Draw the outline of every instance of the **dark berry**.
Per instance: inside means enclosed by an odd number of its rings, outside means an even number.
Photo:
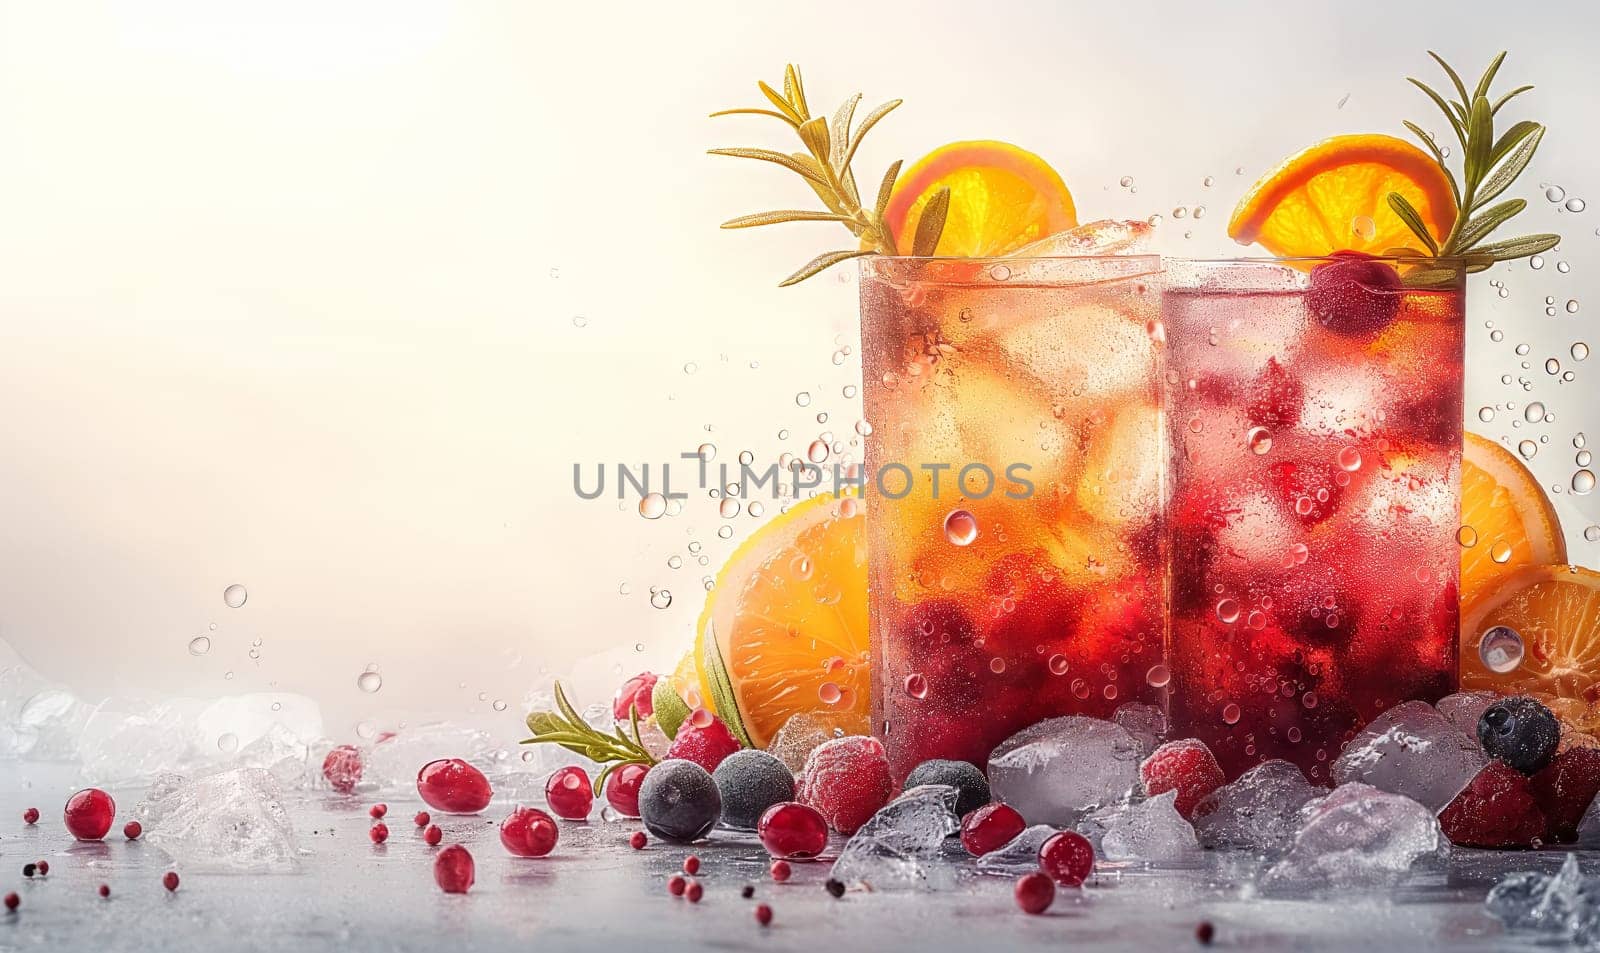
[[[1084,836],[1072,831],[1063,831],[1049,837],[1041,846],[1039,853],[1039,864],[1042,871],[1058,884],[1073,887],[1080,886],[1092,872],[1095,860],[1092,844]]]
[[[22,875],[26,878],[30,879],[35,875],[37,868],[36,863],[30,862],[23,865],[22,870]]]
[[[681,896],[685,893],[688,882],[686,878],[679,874],[674,874],[667,879],[667,888],[670,895],[675,896]]]
[[[766,927],[772,922],[773,916],[772,908],[765,903],[757,905],[754,914],[756,920],[761,926]]]
[[[1140,775],[1145,795],[1151,797],[1171,791],[1177,791],[1175,809],[1185,818],[1191,818],[1198,803],[1225,783],[1223,772],[1209,748],[1196,738],[1164,743],[1141,764]]]
[[[10,911],[15,911],[20,904],[20,897],[14,892],[10,892],[5,895],[4,900],[5,907]]]
[[[629,843],[630,847],[635,850],[642,850],[647,846],[648,840],[646,834],[642,831],[636,831],[630,836]]]
[[[763,814],[773,805],[795,800],[794,775],[783,762],[765,751],[752,749],[737,751],[723,759],[712,773],[722,799],[722,822],[729,826],[747,830],[756,828]]]
[[[48,875],[49,869],[49,863],[44,860],[37,861],[37,871],[40,876],[44,876]]]
[[[1050,907],[1055,898],[1055,885],[1050,877],[1040,872],[1033,872],[1020,877],[1015,883],[1014,894],[1017,905],[1026,913],[1034,915],[1041,914]]]
[[[1322,326],[1335,333],[1355,337],[1373,336],[1394,321],[1402,296],[1399,275],[1389,264],[1354,252],[1336,252],[1332,259],[1313,268],[1305,299],[1307,308]]]
[[[1532,777],[1533,794],[1548,823],[1548,836],[1555,841],[1569,843],[1576,840],[1578,824],[1600,790],[1600,748],[1574,747],[1558,754],[1548,766]]]
[[[1202,945],[1211,945],[1215,935],[1215,926],[1209,921],[1201,921],[1197,926],[1195,932],[1196,941]]]
[[[998,849],[1020,834],[1027,827],[1023,817],[1013,808],[1006,804],[996,802],[982,806],[964,816],[961,823],[960,838],[963,847],[975,858]]]
[[[829,878],[825,883],[825,890],[832,896],[837,899],[842,898],[845,892],[845,885],[840,881],[834,878]]]
[[[943,759],[932,759],[918,764],[907,776],[902,789],[907,790],[922,785],[932,784],[945,785],[956,788],[958,795],[955,809],[957,816],[964,816],[991,802],[990,786],[982,770],[969,762]]]
[[[749,899],[753,897],[756,889],[751,885],[745,885],[741,890],[741,897],[744,899]]]
[[[1560,741],[1560,726],[1554,714],[1546,707],[1530,697],[1519,696],[1501,699],[1484,710],[1477,725],[1477,736],[1485,752],[1525,774],[1531,775],[1546,767],[1554,756]]]
[[[1491,760],[1439,815],[1440,826],[1452,843],[1461,846],[1491,848],[1528,847],[1545,836],[1547,825],[1532,792],[1530,779],[1499,760]]]
[[[691,843],[706,836],[719,820],[722,805],[717,786],[707,770],[695,762],[679,759],[670,759],[657,764],[648,772],[640,788],[639,805],[643,823],[650,833],[661,839],[677,843]]]
[[[110,894],[110,889],[108,884],[100,884],[98,888],[98,893],[101,898],[109,898]]]

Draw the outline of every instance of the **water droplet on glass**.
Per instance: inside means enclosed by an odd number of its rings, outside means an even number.
[[[1225,724],[1231,725],[1235,724],[1239,721],[1241,714],[1240,707],[1236,704],[1230,702],[1223,707],[1222,712],[1222,719]]]
[[[798,406],[805,407],[810,405],[811,401],[811,395],[807,392],[802,391],[796,394],[795,402]]]
[[[650,598],[650,604],[657,609],[664,609],[670,607],[672,600],[672,596],[671,591],[664,589],[653,589]]]
[[[1000,657],[993,657],[990,661],[989,667],[992,673],[998,675],[1003,674],[1006,669],[1007,665],[1006,661]]]
[[[1560,186],[1551,185],[1546,188],[1545,193],[1547,200],[1553,203],[1560,202],[1566,197],[1566,191]]]
[[[1069,668],[1069,663],[1067,659],[1064,655],[1058,653],[1052,655],[1048,661],[1048,666],[1051,673],[1057,676],[1066,674]]]
[[[1232,624],[1238,620],[1240,613],[1240,607],[1237,601],[1231,598],[1224,598],[1217,603],[1215,611],[1219,619],[1226,624]]]
[[[1495,416],[1494,408],[1490,406],[1482,406],[1478,412],[1478,418],[1483,422],[1492,422]]]
[[[369,670],[361,673],[356,680],[357,687],[362,691],[369,694],[378,692],[382,688],[383,680],[380,674],[375,671]]]
[[[1458,529],[1457,536],[1458,543],[1464,548],[1471,548],[1476,544],[1478,537],[1476,530],[1472,526],[1463,525]]]
[[[1570,263],[1564,260],[1558,262],[1556,266],[1557,271],[1563,274],[1566,274],[1570,272]]]
[[[989,274],[992,280],[1002,282],[1009,280],[1011,276],[1011,269],[1007,266],[1003,264],[996,264],[990,268]]]
[[[1585,540],[1592,542],[1600,542],[1600,525],[1590,525],[1584,529],[1583,533]]]
[[[1545,364],[1545,368],[1548,374],[1557,375],[1560,370],[1560,362],[1554,357],[1547,359]]]
[[[1162,223],[1163,217],[1158,213],[1149,216],[1146,220],[1147,223],[1153,227],[1158,226]]]
[[[1213,186],[1215,182],[1215,180],[1213,176],[1208,175],[1203,178],[1202,183],[1203,186],[1209,188]]]
[[[682,567],[683,562],[681,556],[674,554],[667,561],[668,568],[673,569],[678,569]]]
[[[1574,197],[1568,200],[1565,204],[1566,211],[1577,213],[1584,211],[1586,207],[1586,203],[1583,199]]]
[[[725,519],[730,519],[738,515],[740,508],[740,504],[738,500],[730,497],[725,497],[719,504],[719,515]]]
[[[1358,215],[1351,219],[1351,231],[1357,238],[1367,241],[1375,237],[1377,232],[1376,223],[1372,218],[1364,215]]]
[[[1247,444],[1252,452],[1258,455],[1264,455],[1272,449],[1272,437],[1266,428],[1257,426],[1250,429],[1247,434]]]
[[[1512,548],[1510,544],[1503,540],[1498,540],[1491,546],[1490,553],[1491,558],[1495,563],[1502,564],[1508,562],[1512,554]]]
[[[1157,663],[1146,672],[1146,681],[1151,687],[1160,688],[1164,687],[1170,683],[1171,677],[1170,669],[1164,664]]]
[[[1524,644],[1519,634],[1514,630],[1505,626],[1495,626],[1484,632],[1480,639],[1478,648],[1481,661],[1492,672],[1499,674],[1507,674],[1519,668],[1524,656]]]
[[[819,439],[812,442],[807,449],[807,458],[811,463],[819,464],[825,461],[829,455],[830,449],[826,441]]]
[[[1537,451],[1537,445],[1533,440],[1524,439],[1518,443],[1518,452],[1526,459],[1532,459],[1535,455]]]
[[[925,699],[928,693],[928,684],[926,678],[920,674],[914,673],[907,676],[904,681],[904,690],[907,695],[918,700]]]
[[[958,509],[950,512],[944,522],[944,529],[947,539],[953,544],[959,546],[967,546],[977,539],[979,528],[975,516],[968,511]]]
[[[192,639],[188,645],[188,650],[191,655],[202,656],[208,653],[211,647],[211,641],[209,637],[203,636],[199,636]]]
[[[247,600],[248,594],[244,585],[234,584],[225,588],[223,595],[225,604],[231,608],[241,607]]]
[[[588,325],[588,319],[584,316],[580,315],[576,315],[571,320],[574,327],[583,328]]]
[[[1188,214],[1187,208],[1180,206],[1172,208],[1171,214],[1174,219],[1184,219]]]
[[[1567,313],[1577,313],[1579,310],[1579,302],[1575,299],[1569,299],[1564,306]]]
[[[733,531],[731,526],[724,525],[717,530],[717,536],[722,539],[730,539]],[[706,557],[701,557],[700,561],[702,565],[707,565]]]
[[[1546,407],[1542,402],[1534,401],[1526,405],[1524,409],[1524,419],[1530,423],[1542,422],[1546,414]]]
[[[1534,270],[1541,270],[1544,266],[1545,262],[1542,256],[1537,255],[1530,257],[1529,262],[1530,268]]]
[[[1192,218],[1199,219],[1205,216],[1207,210],[1204,205],[1197,205],[1192,210]]]
[[[1576,342],[1570,347],[1570,352],[1573,359],[1577,361],[1581,361],[1586,360],[1589,355],[1589,346],[1584,342]]]
[[[502,699],[495,699],[492,704],[492,709],[497,712],[502,712],[506,710],[508,706],[506,702]]]
[[[1338,465],[1345,471],[1356,471],[1362,466],[1362,460],[1360,452],[1354,447],[1344,447],[1339,450],[1336,457]]]
[[[217,738],[217,748],[224,753],[233,753],[239,748],[239,740],[238,736],[232,733],[224,733]]]
[[[667,509],[666,500],[660,493],[651,492],[641,498],[638,504],[638,514],[647,519],[657,519],[664,515]]]
[[[1573,492],[1580,495],[1586,495],[1594,489],[1596,481],[1596,475],[1589,469],[1580,469],[1574,473],[1571,482],[1571,487]]]

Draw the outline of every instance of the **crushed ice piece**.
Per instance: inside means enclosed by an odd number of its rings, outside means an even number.
[[[239,749],[237,759],[238,766],[263,769],[283,787],[297,787],[305,785],[309,779],[308,768],[309,746],[284,725],[274,724],[258,738]]]
[[[0,671],[0,730],[4,736],[3,754],[38,761],[70,761],[76,759],[76,738],[93,710],[69,691],[51,684],[25,666],[19,664]]]
[[[1253,767],[1238,778],[1204,798],[1196,807],[1193,821],[1200,843],[1209,848],[1228,848],[1267,851],[1282,849],[1290,844],[1300,825],[1299,810],[1309,801],[1323,793],[1323,789],[1311,785],[1297,766],[1281,759],[1272,759]]]
[[[91,783],[104,785],[138,783],[168,772],[189,772],[203,760],[196,742],[195,717],[200,704],[189,699],[154,705],[128,700],[106,700],[94,709],[79,733],[77,751],[85,779]]]
[[[1038,855],[1040,848],[1047,839],[1058,832],[1057,828],[1046,825],[1034,825],[1026,829],[1004,845],[980,857],[977,862],[977,867],[980,872],[992,874],[1011,875],[1029,872],[1038,869]]]
[[[1540,934],[1549,939],[1572,941],[1587,947],[1600,938],[1600,882],[1582,874],[1575,854],[1568,852],[1560,870],[1554,875],[1532,872],[1513,873],[1505,877],[1490,890],[1485,901],[1485,912],[1504,924],[1508,930]]]
[[[1129,702],[1118,707],[1112,716],[1112,721],[1126,729],[1140,744],[1146,758],[1166,739],[1170,726],[1166,713],[1157,706],[1136,702]]]
[[[1143,221],[1105,219],[1087,223],[1042,238],[1015,251],[1014,257],[1047,257],[1105,255],[1132,255],[1152,253],[1154,227]]]
[[[819,712],[803,712],[791,716],[779,730],[767,747],[768,752],[777,757],[797,775],[801,772],[811,751],[824,742],[849,735],[863,735],[868,733],[868,726],[860,719]]]
[[[1460,793],[1487,763],[1487,756],[1473,736],[1469,736],[1432,706],[1422,701],[1409,701],[1393,707],[1376,717],[1349,742],[1332,767],[1332,776],[1339,785],[1358,781],[1388,792],[1404,795],[1438,813]]]
[[[1307,804],[1301,811],[1305,821],[1288,853],[1267,871],[1260,885],[1266,891],[1332,887],[1345,888],[1390,886],[1405,878],[1417,860],[1439,854],[1445,842],[1433,810],[1412,799],[1361,782],[1343,784],[1330,794]]]
[[[300,851],[293,825],[281,801],[281,787],[267,771],[259,768],[237,768],[191,780],[170,773],[158,777],[134,812],[144,826],[146,839],[189,869],[227,872],[292,872],[298,869]]]
[[[849,839],[832,869],[831,877],[847,884],[862,884],[878,890],[907,889],[934,889],[953,883],[953,870],[939,860],[946,838],[960,829],[954,811],[959,791],[949,785],[922,785],[909,790],[881,809]]]
[[[464,726],[431,722],[380,738],[364,755],[363,783],[371,782],[378,788],[414,788],[417,773],[421,766],[435,760],[460,757],[482,770],[493,768],[491,754],[496,746],[494,738],[488,732]]]
[[[1438,712],[1470,738],[1476,738],[1477,725],[1483,712],[1501,696],[1491,691],[1466,691],[1448,695],[1438,701],[1435,706]]]
[[[1111,820],[1102,836],[1099,850],[1105,859],[1115,861],[1142,861],[1155,866],[1189,866],[1197,863],[1201,856],[1201,849],[1192,825],[1177,812],[1175,805],[1177,791],[1169,791],[1140,803],[1130,805]]]
[[[988,773],[995,800],[1005,801],[1020,812],[1027,821],[1069,827],[1090,810],[1122,800],[1139,782],[1138,769],[1143,757],[1143,746],[1125,728],[1112,722],[1083,716],[1063,716],[1042,721],[1011,736],[995,748],[989,759]]]
[[[1581,849],[1593,849],[1600,848],[1600,797],[1596,797],[1590,804],[1581,818],[1577,827],[1577,839],[1574,846]]]

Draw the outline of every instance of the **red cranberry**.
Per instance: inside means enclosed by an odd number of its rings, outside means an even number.
[[[642,831],[636,831],[629,837],[629,844],[632,849],[637,850],[642,850],[647,846],[648,840],[646,834]]]
[[[33,825],[39,820],[40,814],[37,808],[31,807],[26,809],[22,816],[26,824]]]
[[[37,870],[40,876],[44,876],[48,875],[49,869],[48,861],[41,860],[36,863]]]
[[[109,898],[110,894],[110,890],[109,885],[103,883],[99,885],[98,890],[99,896],[103,898]]]
[[[978,808],[968,813],[962,820],[960,838],[963,846],[973,857],[981,856],[998,849],[1020,834],[1026,826],[1024,819],[1015,809],[1003,803],[995,802]]]
[[[558,840],[558,829],[554,820],[545,812],[529,807],[518,807],[503,820],[499,830],[501,843],[510,854],[519,857],[541,857],[549,854]]]
[[[423,830],[423,838],[425,843],[429,846],[436,846],[442,841],[442,830],[436,825],[431,824]]]
[[[589,777],[580,767],[569,766],[556,770],[548,779],[545,790],[547,802],[554,813],[564,819],[581,821],[587,819],[593,805],[593,792]]]
[[[369,839],[375,844],[381,844],[385,842],[389,835],[389,830],[386,824],[380,822],[372,825],[369,829]]]
[[[417,788],[420,796],[430,807],[446,813],[461,814],[472,814],[480,812],[490,803],[493,793],[491,785],[481,771],[461,759],[440,759],[424,765],[417,775]]]
[[[699,872],[701,864],[700,859],[695,855],[691,854],[684,859],[682,868],[685,874],[693,875]]]
[[[348,794],[352,792],[361,779],[363,771],[362,757],[359,749],[350,745],[341,745],[330,750],[324,760],[322,768],[323,776],[333,790],[342,794]]]
[[[781,883],[786,882],[790,877],[792,872],[790,864],[785,860],[780,859],[773,861],[770,867],[770,874],[774,882]]]
[[[176,892],[180,883],[179,875],[174,871],[167,871],[162,878],[162,885],[170,892]]]
[[[660,676],[648,672],[644,672],[626,681],[619,689],[614,698],[613,705],[614,721],[625,723],[630,720],[630,709],[636,709],[638,716],[641,720],[653,715],[653,689]]]
[[[764,927],[768,926],[772,922],[773,916],[772,908],[767,904],[763,903],[756,906],[754,913],[755,918],[760,925]]]
[[[685,894],[686,899],[692,903],[698,903],[703,895],[703,887],[698,881],[690,880],[686,887]]]
[[[6,894],[4,898],[4,904],[9,911],[15,911],[18,907],[20,903],[20,897],[14,892]]]
[[[69,799],[65,806],[64,820],[67,830],[80,841],[94,841],[102,839],[110,829],[115,815],[115,803],[109,794],[97,788],[90,788],[78,792]]]
[[[1388,264],[1354,252],[1343,251],[1334,253],[1333,259],[1313,268],[1305,301],[1310,312],[1324,327],[1338,334],[1350,336],[1367,336],[1376,334],[1393,322],[1401,301],[1401,283],[1397,272]]]
[[[415,825],[420,828],[426,828],[431,822],[431,817],[428,812],[424,811],[416,814],[414,818]]]
[[[443,849],[436,857],[434,864],[434,878],[439,887],[446,893],[466,893],[475,882],[475,865],[471,853],[461,844],[453,844]]]
[[[1209,921],[1202,921],[1197,925],[1195,933],[1197,942],[1202,945],[1210,945],[1213,941],[1215,933],[1214,925]]]
[[[1059,885],[1074,887],[1080,886],[1092,871],[1095,859],[1092,844],[1081,835],[1072,831],[1064,831],[1053,835],[1042,844],[1039,853],[1040,869]]]
[[[621,766],[612,772],[605,781],[605,796],[612,808],[622,815],[628,817],[640,817],[638,801],[640,788],[649,769],[647,765],[636,763],[629,763]]]
[[[1039,872],[1032,872],[1021,877],[1015,882],[1014,895],[1017,905],[1026,913],[1035,915],[1041,914],[1051,906],[1055,898],[1055,885],[1047,874]]]
[[[372,806],[369,810],[370,817],[374,819],[381,819],[385,817],[388,809],[386,804],[380,803]]]
[[[685,893],[688,883],[686,878],[679,874],[674,874],[668,878],[667,887],[669,894],[673,896],[681,896]]]
[[[796,802],[780,802],[767,809],[758,821],[758,836],[770,854],[777,858],[808,859],[818,856],[827,846],[828,824],[817,810]]]
[[[142,834],[142,825],[137,821],[131,821],[124,825],[123,831],[125,838],[129,840],[138,840]]]

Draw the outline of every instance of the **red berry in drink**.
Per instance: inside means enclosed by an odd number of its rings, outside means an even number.
[[[684,859],[682,867],[684,873],[691,875],[697,874],[701,866],[701,862],[698,856],[690,854]]]
[[[1225,784],[1225,777],[1214,755],[1204,743],[1196,739],[1183,739],[1162,744],[1140,767],[1140,775],[1146,797],[1151,797],[1171,791],[1177,791],[1175,809],[1186,819],[1191,818],[1194,809],[1202,799]]]
[[[1530,779],[1501,761],[1491,760],[1438,816],[1441,828],[1452,843],[1461,846],[1492,848],[1526,847],[1546,835],[1547,822],[1534,797]]]
[[[137,821],[131,821],[124,825],[123,831],[125,838],[130,841],[139,839],[142,834],[142,825]]]
[[[797,800],[817,810],[832,829],[846,835],[853,834],[890,800],[893,790],[886,753],[882,743],[872,736],[854,736],[831,740],[815,748],[808,757],[797,784]]]
[[[1017,904],[1024,912],[1034,915],[1041,914],[1050,907],[1055,898],[1056,888],[1050,877],[1040,872],[1032,872],[1021,877],[1015,882],[1014,895]]]
[[[452,844],[438,853],[434,863],[434,878],[439,887],[446,893],[467,893],[475,881],[475,865],[471,853],[461,844]]]
[[[110,890],[109,885],[101,883],[98,888],[98,893],[101,898],[109,898],[110,894]]]
[[[1387,327],[1394,319],[1402,298],[1401,282],[1395,269],[1386,263],[1352,251],[1334,252],[1333,260],[1317,265],[1310,274],[1310,286],[1305,297],[1307,308],[1323,327],[1338,334],[1355,337],[1371,336]]]
[[[644,831],[635,831],[629,838],[630,847],[635,850],[642,850],[648,845],[648,838]]]
[[[481,771],[461,759],[442,759],[428,763],[421,768],[417,777],[417,789],[423,801],[436,810],[456,814],[472,814],[480,812],[490,803],[493,793],[491,785]]]
[[[20,897],[14,892],[10,892],[5,895],[4,900],[4,904],[8,911],[15,911],[20,904]]]
[[[639,763],[627,763],[617,768],[607,777],[605,785],[605,796],[612,808],[622,815],[628,817],[639,817],[639,790],[650,767]]]
[[[39,820],[40,814],[37,808],[31,807],[23,812],[23,819],[27,825],[34,825]]]
[[[349,745],[342,745],[332,748],[325,757],[322,768],[323,775],[332,790],[342,794],[348,794],[354,791],[363,774],[363,762],[361,752],[356,747]]]
[[[828,824],[823,815],[813,808],[797,802],[782,802],[767,809],[758,822],[758,836],[770,854],[776,858],[805,859],[816,857],[826,848],[828,836]]]
[[[613,717],[616,722],[627,723],[630,719],[630,709],[636,709],[638,717],[642,720],[653,714],[653,691],[659,676],[648,672],[644,672],[629,679],[620,687],[613,700]]]
[[[1317,465],[1304,461],[1285,461],[1274,462],[1267,470],[1266,483],[1286,513],[1291,513],[1304,526],[1313,526],[1323,521],[1336,510],[1345,489],[1335,480],[1336,464]]]
[[[970,812],[962,819],[960,837],[963,846],[973,857],[981,856],[1000,848],[1013,839],[1026,828],[1025,821],[1015,809],[1003,803],[995,802],[980,807]]]
[[[755,918],[760,925],[764,927],[768,926],[772,922],[773,916],[772,908],[767,904],[763,903],[757,905],[754,912]]]
[[[372,806],[369,810],[369,816],[374,819],[381,819],[386,816],[387,810],[387,804],[380,803]]]
[[[549,854],[559,839],[557,823],[545,812],[529,807],[517,807],[501,823],[499,831],[501,843],[511,855],[521,857],[541,857]]]
[[[115,803],[109,794],[97,788],[89,788],[76,793],[67,801],[64,812],[64,820],[67,830],[80,841],[94,841],[102,839],[110,829],[115,815]]]
[[[180,879],[178,874],[174,871],[167,871],[162,878],[162,883],[166,890],[170,892],[176,892],[180,884]]]
[[[40,876],[44,876],[48,875],[49,869],[48,861],[41,860],[36,863],[37,870]]]
[[[679,874],[674,874],[668,878],[667,887],[669,894],[673,896],[682,896],[685,892],[687,885],[687,879]]]
[[[1548,834],[1555,841],[1569,843],[1576,840],[1578,824],[1600,790],[1600,749],[1585,747],[1573,747],[1557,755],[1549,765],[1532,777],[1532,788],[1535,799],[1548,822]]]
[[[1039,853],[1040,869],[1056,883],[1063,886],[1078,887],[1085,881],[1093,870],[1095,859],[1092,845],[1084,836],[1072,831],[1064,831],[1053,835],[1042,844]]]
[[[431,816],[427,811],[417,813],[414,817],[414,821],[417,827],[424,828],[431,823]]]
[[[1247,418],[1250,423],[1273,430],[1290,427],[1299,422],[1304,398],[1304,389],[1300,379],[1289,374],[1275,358],[1269,356],[1267,365],[1250,385],[1247,394]]]
[[[698,903],[703,895],[703,887],[698,881],[690,880],[687,885],[685,891],[685,896],[688,901],[692,903]]]
[[[698,764],[708,772],[714,771],[721,761],[742,747],[722,721],[703,709],[697,709],[681,726],[668,751],[667,758],[687,760]]]
[[[381,844],[385,842],[389,835],[389,830],[386,824],[380,822],[372,825],[369,829],[369,839],[375,844]]]
[[[588,775],[579,767],[569,766],[558,769],[548,777],[545,791],[547,802],[557,816],[570,820],[586,820],[592,808],[593,792]]]
[[[785,860],[779,859],[774,861],[770,866],[770,875],[774,882],[783,883],[789,879],[792,873],[791,865]]]
[[[431,824],[423,830],[423,838],[425,843],[429,846],[436,846],[442,841],[442,830],[436,825]]]

